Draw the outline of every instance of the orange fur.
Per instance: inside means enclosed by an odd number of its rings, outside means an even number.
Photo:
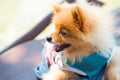
[[[86,3],[80,3],[79,5],[77,4],[64,4],[59,6],[57,5],[54,6],[54,15],[52,21],[53,22],[55,26],[55,30],[51,35],[52,39],[53,39],[52,41],[57,44],[62,44],[67,43],[71,44],[71,46],[67,48],[63,51],[62,51],[66,57],[70,59],[70,60],[74,62],[76,60],[80,59],[85,56],[87,56],[99,50],[102,50],[103,52],[110,48],[111,48],[111,43],[114,43],[113,34],[113,27],[111,20],[112,20],[110,16],[107,13],[107,15],[98,8],[90,5]],[[109,64],[105,74],[105,80],[118,80],[117,72],[115,71],[115,67],[116,68],[114,64]],[[60,76],[62,74],[64,73],[64,70],[63,73],[60,72],[60,75],[54,76],[56,78],[57,76],[57,79],[52,79],[52,80],[68,80],[66,79],[61,79]],[[64,36],[59,33],[62,31],[68,34]],[[50,71],[46,76],[50,74],[52,74],[52,70],[50,70]],[[67,76],[69,77],[67,72],[65,71],[65,76],[63,77]],[[117,75],[113,75],[113,72],[115,74]],[[70,73],[74,75],[72,72]],[[59,79],[58,78],[58,76],[59,76]],[[59,73],[59,70],[58,71]]]

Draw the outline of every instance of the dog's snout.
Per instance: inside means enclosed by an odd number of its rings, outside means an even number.
[[[52,37],[47,37],[47,41],[50,42],[52,41]]]

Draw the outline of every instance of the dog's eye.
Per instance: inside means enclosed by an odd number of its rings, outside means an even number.
[[[67,31],[65,30],[61,30],[60,33],[62,36],[66,36],[67,35]]]

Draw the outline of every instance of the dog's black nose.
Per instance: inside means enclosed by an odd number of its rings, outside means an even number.
[[[50,42],[52,41],[52,38],[51,37],[47,37],[47,41]]]

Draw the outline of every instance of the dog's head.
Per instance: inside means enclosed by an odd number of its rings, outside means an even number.
[[[78,44],[79,41],[78,41],[80,38],[79,39],[80,35],[82,36],[80,37],[83,37],[82,31],[81,33],[80,28],[82,29],[81,26],[82,28],[82,23],[83,25],[81,18],[82,20],[82,16],[80,11],[78,7],[77,6],[75,7],[68,7],[54,6],[54,10],[55,10],[53,18],[53,22],[55,26],[55,31],[50,35],[51,36],[47,38],[47,41],[52,43],[57,44],[55,45],[59,47],[57,49],[56,47],[56,52],[58,52],[64,50],[65,48],[68,49],[71,47],[69,46],[77,46],[76,43]],[[82,34],[78,34],[80,33]],[[82,40],[82,38],[80,39]]]
[[[96,38],[100,39],[99,38],[97,34],[97,30],[100,30],[96,28],[96,24],[95,26],[97,20],[96,19],[92,13],[92,16],[90,12],[90,15],[85,9],[85,7],[83,10],[83,7],[73,4],[74,5],[65,4],[67,5],[58,5],[54,6],[54,14],[52,20],[53,24],[55,25],[55,29],[53,33],[51,33],[51,34],[47,39],[48,42],[53,43],[55,47],[55,51],[57,52],[64,51],[65,54],[67,54],[67,56],[71,56],[75,55],[75,56],[79,55],[84,56],[89,54],[86,53],[93,53],[96,49],[97,51],[97,47],[98,47],[96,43],[99,43],[97,39]]]

